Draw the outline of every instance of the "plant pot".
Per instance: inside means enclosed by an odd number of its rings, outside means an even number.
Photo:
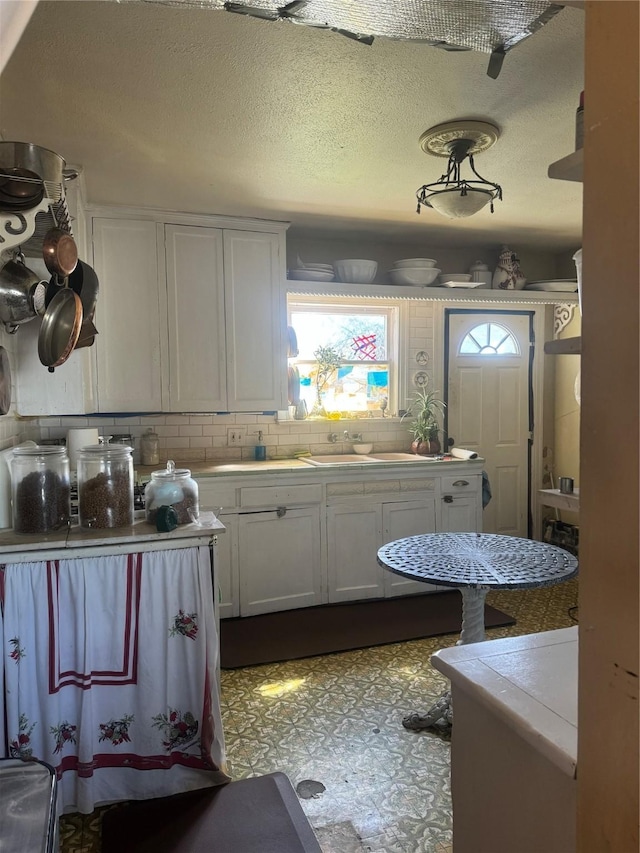
[[[426,441],[415,439],[411,444],[411,451],[418,455],[438,455],[441,451],[441,445],[439,439],[433,439]]]

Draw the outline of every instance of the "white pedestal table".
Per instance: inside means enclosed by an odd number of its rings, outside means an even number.
[[[437,533],[412,536],[394,541],[380,548],[377,555],[379,564],[394,573],[410,579],[460,589],[462,597],[462,629],[458,645],[480,642],[485,639],[484,609],[487,592],[493,589],[527,589],[553,585],[568,580],[576,574],[578,569],[577,559],[567,551],[549,544],[521,538],[487,533]],[[426,728],[448,726],[452,723],[451,693],[447,691],[426,713],[411,712],[402,720],[405,728],[418,731]]]

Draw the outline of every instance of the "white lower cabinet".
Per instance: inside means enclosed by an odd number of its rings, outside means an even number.
[[[426,499],[396,503],[383,504],[383,544],[411,536],[436,532],[436,508],[434,496]],[[386,597],[401,595],[434,592],[440,588],[435,585],[419,581],[412,581],[383,568],[384,576],[384,593]]]
[[[238,564],[238,535],[237,516],[221,514],[220,521],[225,525],[226,531],[216,537],[215,579],[217,588],[215,602],[220,618],[240,616],[240,602]]]
[[[435,498],[430,495],[426,499],[383,503],[355,502],[351,504],[331,506],[327,507],[328,567],[329,601],[333,602],[431,592],[436,591],[436,586],[421,582],[408,580],[392,573],[380,566],[377,561],[377,551],[382,545],[394,540],[424,533],[436,532]]]
[[[471,532],[482,531],[482,518],[481,475],[467,475],[456,477],[443,477],[441,482],[440,519],[438,530],[442,532]]]
[[[344,478],[334,482],[289,476],[198,477],[201,510],[216,510],[227,530],[218,536],[216,557],[219,617],[245,616],[330,603],[434,592],[441,588],[424,582],[410,581],[378,565],[377,552],[383,544],[411,536],[442,531],[481,530],[481,474],[470,474],[463,477],[394,477],[365,480],[360,472],[358,480]]]
[[[277,510],[238,515],[238,561],[240,568],[240,615],[244,616],[316,605],[322,603],[320,528],[320,506],[310,506],[290,509],[283,507]]]
[[[376,555],[382,535],[382,504],[348,505],[329,506],[327,510],[328,570],[329,602],[336,602],[359,599],[378,598],[384,595],[383,569],[378,565]]]

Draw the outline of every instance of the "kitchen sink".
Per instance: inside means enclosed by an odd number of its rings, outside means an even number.
[[[363,464],[378,461],[370,455],[355,454],[334,454],[306,457],[301,457],[303,461],[315,466],[334,465],[353,463]]]
[[[371,453],[366,455],[358,454],[335,454],[307,457],[303,457],[303,461],[315,466],[374,463],[389,462],[421,463],[438,461],[443,457],[427,457],[405,452],[384,452],[380,453]]]
[[[406,452],[386,452],[381,453],[374,453],[368,454],[368,457],[376,461],[399,462],[428,462],[441,461],[442,457],[438,456],[430,456],[428,457]]]

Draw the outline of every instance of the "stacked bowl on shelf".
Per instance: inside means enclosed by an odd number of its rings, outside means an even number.
[[[300,266],[299,268],[289,270],[289,278],[294,280],[309,281],[326,282],[333,281],[335,276],[333,265],[329,264],[315,263],[303,263],[298,259]]]
[[[436,268],[436,260],[425,258],[413,258],[411,259],[404,259],[394,262],[393,268],[389,270],[389,274],[392,284],[396,285],[419,286],[428,286],[434,284],[437,278],[440,273],[440,269]]]
[[[345,283],[353,283],[368,284],[373,282],[376,274],[378,265],[376,261],[361,259],[345,259],[334,261],[333,267],[339,281]]]

